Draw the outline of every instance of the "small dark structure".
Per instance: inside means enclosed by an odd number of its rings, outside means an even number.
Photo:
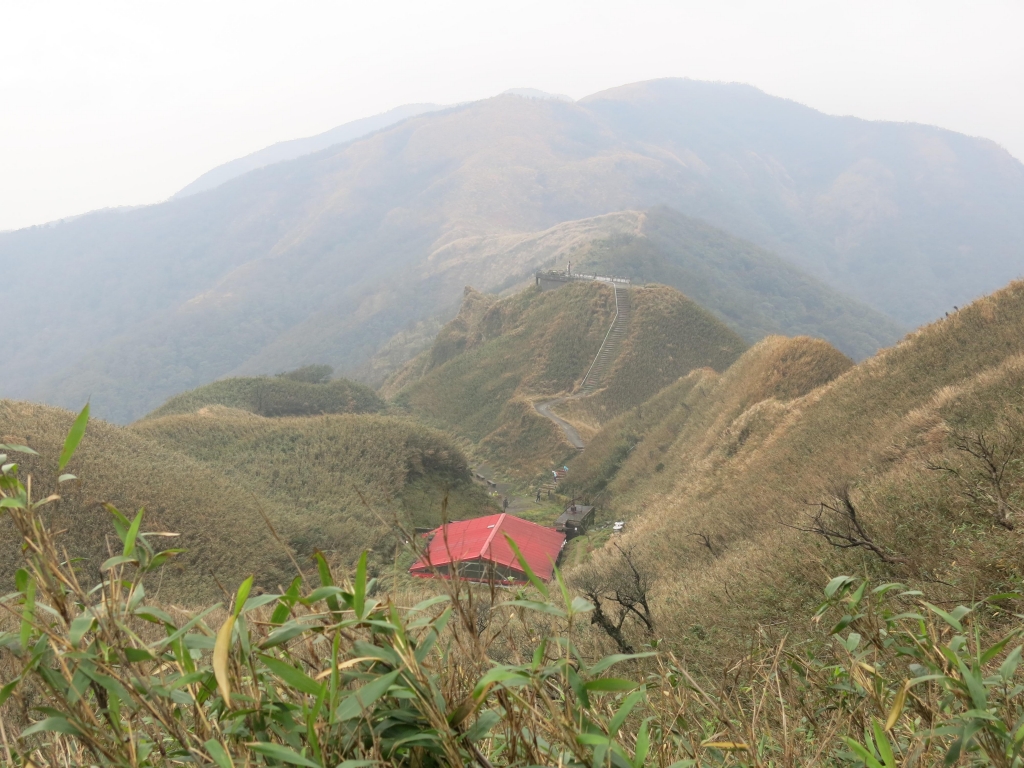
[[[572,503],[555,521],[554,527],[557,531],[565,533],[567,538],[572,538],[585,532],[596,520],[596,508],[592,506],[586,506]]]

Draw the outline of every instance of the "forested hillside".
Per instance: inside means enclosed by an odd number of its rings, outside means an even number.
[[[11,289],[5,314],[7,332],[18,341],[5,364],[0,393],[75,407],[91,395],[98,414],[121,422],[140,417],[171,395],[225,376],[273,373],[311,363],[333,364],[342,375],[373,370],[372,356],[396,334],[455,310],[465,284],[488,290],[510,286],[569,254],[561,249],[524,251],[519,245],[560,223],[664,204],[752,242],[907,326],[929,320],[1019,274],[1024,240],[1024,167],[993,143],[926,126],[878,123],[828,116],[744,86],[662,79],[603,92],[575,103],[504,96],[412,118],[352,142],[250,172],[205,192],[138,209],[98,212],[67,221],[0,235],[0,266]],[[894,332],[895,324],[847,307],[860,320],[850,326],[857,341],[843,349],[857,355]],[[34,311],[37,297],[46,293],[47,312]]]

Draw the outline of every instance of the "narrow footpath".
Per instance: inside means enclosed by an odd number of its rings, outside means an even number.
[[[551,412],[550,407],[581,396],[581,394],[566,396],[561,397],[541,403],[534,403],[535,410],[541,415],[555,423],[562,431],[570,443],[578,450],[582,450],[585,446],[578,432],[573,426],[563,419]]]

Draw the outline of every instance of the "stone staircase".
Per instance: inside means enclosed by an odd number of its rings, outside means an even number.
[[[590,368],[581,383],[577,396],[586,396],[591,394],[601,387],[604,377],[617,356],[623,339],[627,332],[630,316],[629,290],[627,286],[614,285],[615,297],[615,315],[611,326]]]
[[[555,470],[552,470],[552,476],[551,480],[545,483],[540,486],[540,491],[545,494],[550,498],[553,493],[557,493],[558,486],[560,482],[566,476],[566,472],[562,469]]]

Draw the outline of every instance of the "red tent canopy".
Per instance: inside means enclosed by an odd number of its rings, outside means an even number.
[[[526,576],[505,537],[509,536],[516,544],[529,566],[538,577],[547,581],[552,577],[554,565],[565,539],[565,534],[507,514],[500,514],[475,519],[450,523],[435,531],[424,558],[411,567],[410,573],[419,576],[449,576],[453,569],[448,568],[454,563],[462,563],[456,573],[464,578],[479,580],[496,580],[526,581]],[[464,565],[475,562],[490,566],[490,572],[486,568],[470,569]]]

